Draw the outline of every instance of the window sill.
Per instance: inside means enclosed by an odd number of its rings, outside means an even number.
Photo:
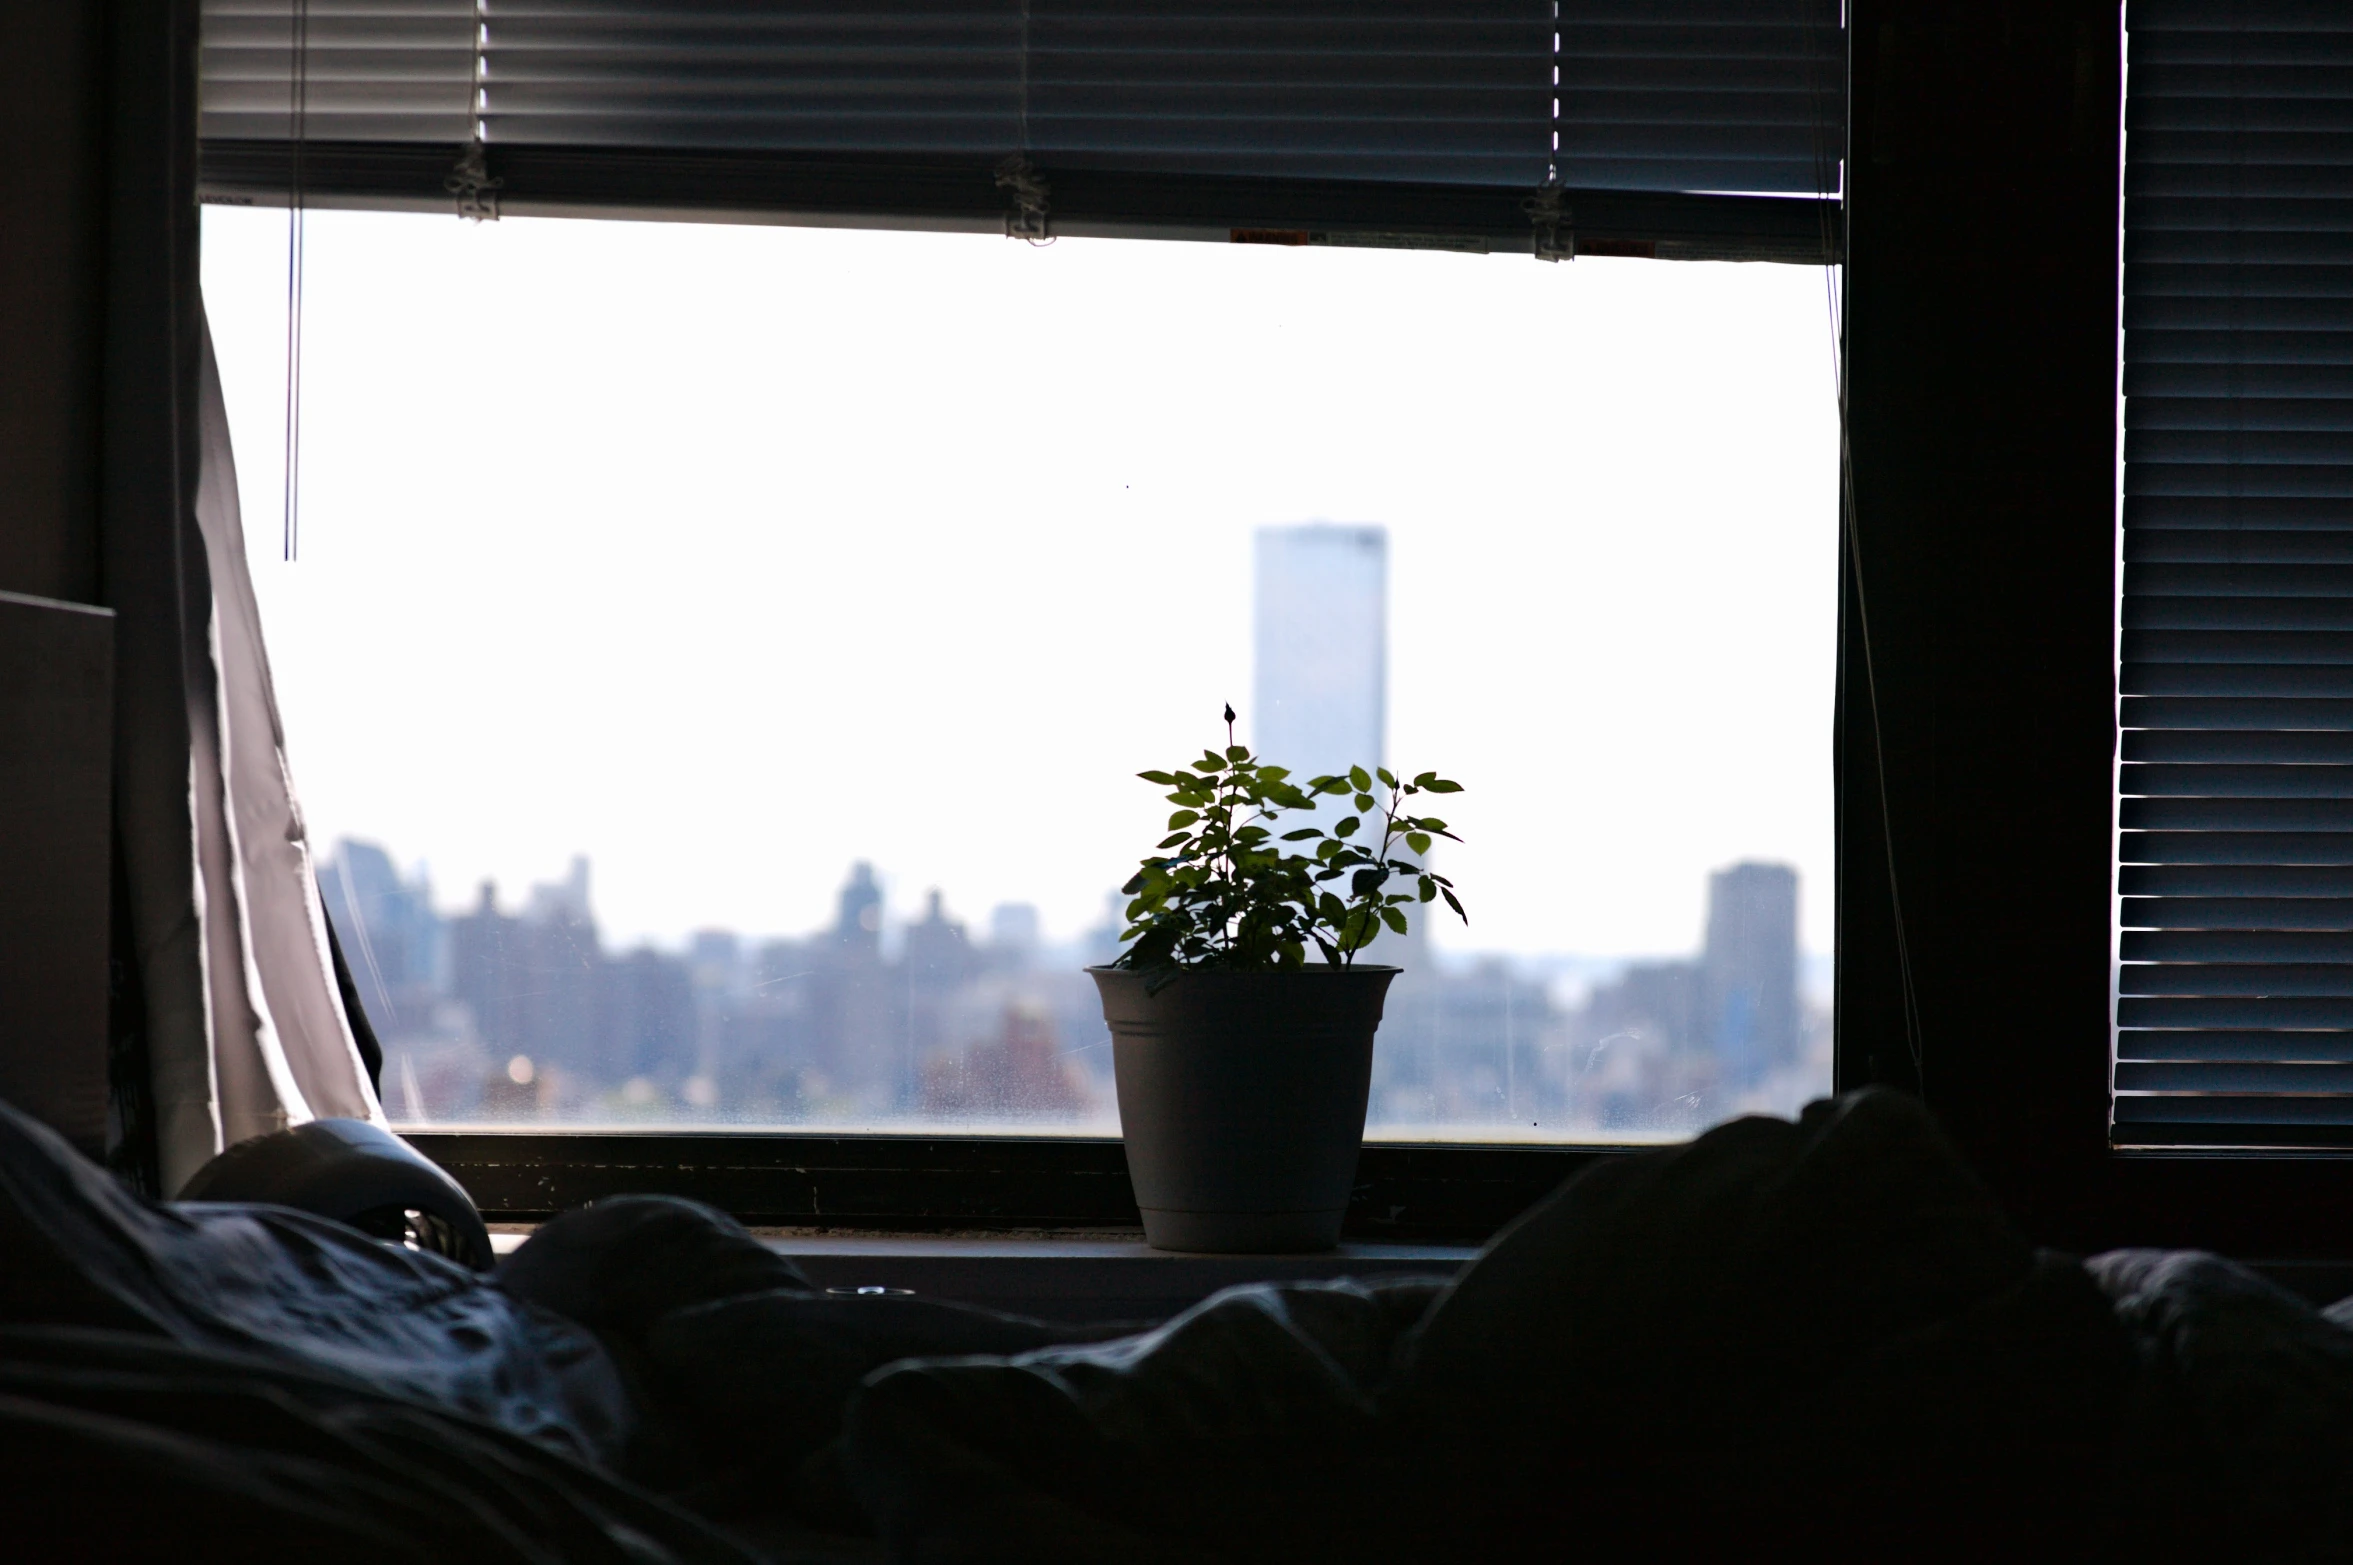
[[[459,1180],[492,1223],[534,1222],[587,1202],[625,1193],[667,1193],[701,1201],[754,1226],[836,1234],[1023,1235],[1044,1231],[1134,1233],[1139,1222],[1121,1143],[1109,1139],[802,1135],[736,1132],[562,1132],[536,1131],[404,1131],[404,1139]],[[1374,1144],[1364,1146],[1344,1235],[1348,1240],[1393,1246],[1476,1246],[1577,1171],[1621,1149],[1581,1146]]]
[[[1319,1281],[1342,1277],[1452,1276],[1476,1255],[1475,1247],[1347,1241],[1333,1251],[1306,1255],[1237,1256],[1178,1253],[1152,1249],[1135,1230],[967,1234],[868,1233],[772,1228],[755,1230],[765,1243],[791,1258],[818,1288],[883,1287],[1057,1321],[1162,1321],[1221,1289],[1243,1283]],[[493,1234],[493,1246],[502,1256],[521,1244],[531,1225],[501,1224]]]

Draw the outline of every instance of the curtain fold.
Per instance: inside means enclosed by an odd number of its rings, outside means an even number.
[[[160,1188],[174,1193],[211,1157],[240,1141],[327,1115],[384,1121],[337,984],[307,833],[293,785],[243,542],[232,445],[218,371],[199,301],[194,318],[192,453],[194,474],[176,565],[183,624],[177,669],[148,670],[140,685],[153,695],[177,680],[176,710],[134,709],[126,726],[145,762],[174,740],[185,744],[185,788],[179,799],[125,798],[123,840],[138,926],[151,934],[138,953],[147,1010]]]
[[[295,793],[244,544],[230,429],[209,330],[199,313],[198,482],[194,510],[211,588],[210,675],[213,773],[195,772],[192,786],[218,800],[197,813],[200,823],[217,821],[217,833],[198,832],[213,1013],[212,1040],[222,1142],[228,1144],[318,1116],[383,1119],[338,988],[304,820]]]

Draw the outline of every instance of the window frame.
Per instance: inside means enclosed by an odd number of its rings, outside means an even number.
[[[853,1135],[729,1129],[502,1129],[443,1126],[403,1132],[403,1138],[458,1179],[491,1221],[527,1223],[623,1190],[666,1193],[703,1201],[756,1225],[904,1232],[1133,1229],[1140,1225],[1117,1138],[892,1131]],[[1451,185],[1167,175],[1052,169],[1058,233],[1226,242],[1281,242],[1534,252],[1536,228],[1526,191]],[[611,192],[630,171],[627,156],[581,149],[497,148],[502,210],[511,215],[841,222],[869,210],[880,227],[998,231],[1005,204],[986,168],[909,168],[905,160],[836,158],[817,168],[764,156],[706,157],[696,189],[648,185],[644,205],[616,205]],[[1364,1144],[1344,1234],[1351,1240],[1480,1244],[1578,1171],[1653,1143],[1371,1142]],[[1654,259],[1835,265],[1844,242],[1839,199],[1572,190],[1561,192],[1574,252]],[[305,143],[304,204],[448,211],[446,149]],[[200,150],[204,200],[240,206],[284,203],[290,151],[279,143],[206,142]],[[919,210],[888,210],[912,188],[929,195]],[[387,183],[414,185],[414,201],[387,203]]]

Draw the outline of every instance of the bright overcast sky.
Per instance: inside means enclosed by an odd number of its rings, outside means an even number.
[[[321,848],[348,834],[429,866],[445,907],[494,876],[508,905],[586,852],[607,935],[673,942],[697,926],[798,934],[824,923],[851,860],[872,859],[902,917],[935,885],[976,926],[998,901],[1035,902],[1053,939],[1077,935],[1154,839],[1163,804],[1130,773],[1194,755],[1250,690],[1250,529],[1317,519],[1386,525],[1391,536],[1390,761],[1462,779],[1447,858],[1475,924],[1439,936],[1451,948],[1610,955],[1695,949],[1709,870],[1749,857],[1798,867],[1806,948],[1829,947],[1837,429],[1825,276],[1816,268],[1070,240],[1042,248],[985,236],[312,212],[307,242],[300,560],[280,560],[286,214],[216,207],[205,211],[205,289],[239,457],[247,529],[297,784]]]

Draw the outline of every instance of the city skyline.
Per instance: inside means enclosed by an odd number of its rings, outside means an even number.
[[[442,913],[422,879],[402,876],[380,845],[345,839],[321,869],[322,898],[353,956],[354,984],[385,1052],[384,1103],[399,1123],[799,1123],[853,1129],[924,1123],[1116,1132],[1107,1038],[1085,966],[1116,954],[1116,927],[1107,920],[1081,945],[1043,946],[1030,908],[1000,903],[978,936],[933,893],[919,919],[891,920],[870,863],[849,865],[827,924],[791,937],[703,929],[678,949],[606,943],[597,924],[591,863],[576,855],[562,876],[502,900],[486,882],[469,908]],[[1713,874],[1697,952],[1632,962],[1532,964],[1494,956],[1411,961],[1393,991],[1377,1044],[1368,1122],[1375,1134],[1496,1136],[1536,1140],[1681,1134],[1743,1109],[1789,1110],[1828,1089],[1827,996],[1808,991],[1794,941],[1798,878],[1787,866],[1741,863]]]
[[[875,857],[849,859],[845,874],[863,864],[874,876],[881,939],[891,947],[936,894],[952,916],[984,919],[994,925],[1001,919],[1017,920],[1027,931],[1024,942],[1037,949],[1070,949],[1088,946],[1093,936],[1114,923],[1114,908],[1126,902],[1113,888],[1105,891],[1097,924],[1074,935],[1049,939],[1035,922],[1036,906],[1023,901],[982,898],[966,902],[920,876],[891,875]],[[471,896],[443,894],[426,855],[411,857],[404,868],[373,838],[340,837],[321,862],[322,894],[331,916],[339,912],[339,894],[325,890],[346,849],[357,848],[384,864],[393,880],[407,888],[431,887],[436,917],[455,916],[476,907],[484,882],[476,882]],[[1611,970],[1674,954],[1685,947],[1671,944],[1637,951],[1592,952],[1564,950],[1526,952],[1469,945],[1438,953],[1452,963],[1505,959],[1537,969],[1561,966]],[[540,910],[560,895],[582,864],[588,866],[593,887],[593,855],[567,854],[558,873],[546,879],[526,879],[515,896],[494,879],[487,882],[499,899],[501,909],[522,913]],[[713,924],[672,939],[633,933],[625,942],[680,954],[690,952],[699,937],[722,926]],[[824,922],[800,928],[727,930],[746,939],[793,938],[830,925]],[[1801,940],[1797,947],[1800,964],[1827,962],[1831,953],[1806,947]],[[1704,942],[1708,922],[1704,911],[1692,939]],[[919,886],[921,891],[903,895],[897,888]]]

